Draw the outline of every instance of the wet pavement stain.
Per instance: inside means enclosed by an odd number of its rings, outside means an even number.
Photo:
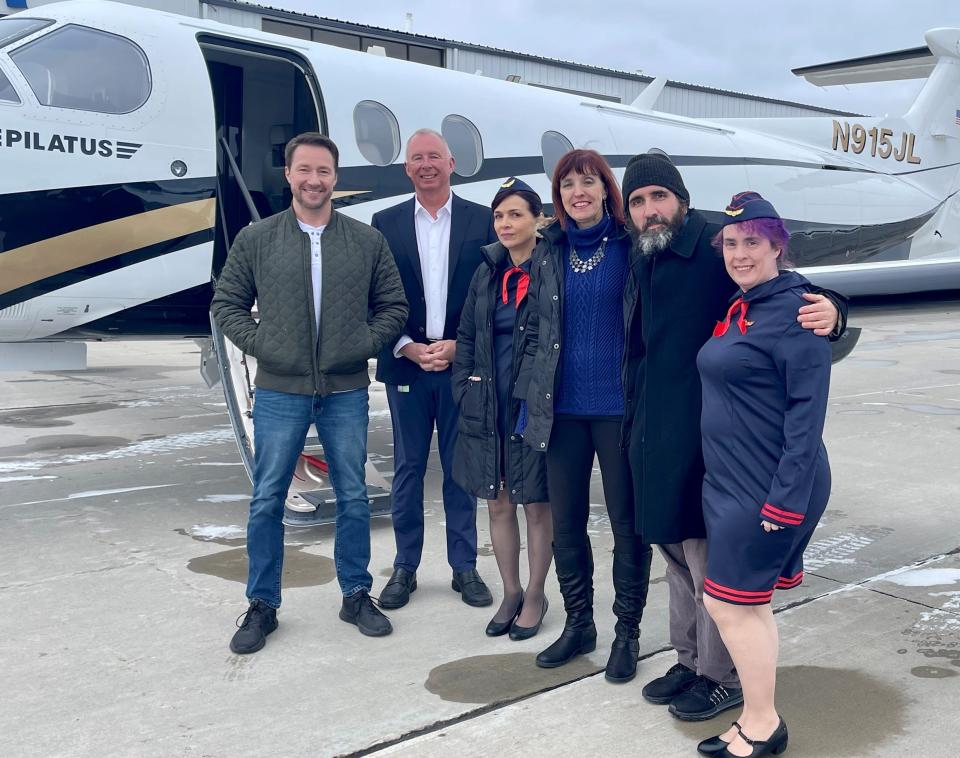
[[[448,702],[486,704],[510,700],[573,681],[598,672],[602,669],[582,656],[562,667],[554,669],[539,669],[535,663],[535,653],[509,653],[511,654],[473,656],[445,663],[432,669],[424,685],[427,690]]]
[[[240,536],[232,538],[213,536],[200,536],[193,534],[182,528],[179,528],[172,531],[183,536],[187,536],[196,541],[206,543],[213,543],[230,547],[243,546],[246,542],[245,536]]]
[[[960,675],[957,671],[941,667],[929,666],[918,666],[911,669],[911,674],[920,678],[933,679],[937,679],[953,677]]]
[[[326,556],[303,552],[303,547],[287,547],[285,551],[282,579],[282,586],[287,589],[318,586],[329,583],[335,579],[336,574],[333,560]],[[245,548],[235,548],[191,559],[186,566],[192,572],[216,577],[245,584],[247,580],[247,557]]]
[[[73,425],[69,417],[115,409],[119,407],[116,403],[79,403],[74,404],[15,409],[0,413],[0,425],[22,428],[38,428],[59,427]]]
[[[122,437],[77,435],[48,435],[28,438],[22,445],[4,447],[0,448],[0,455],[29,453],[34,452],[51,452],[81,450],[94,450],[121,447],[129,444],[130,440]]]
[[[902,686],[855,670],[809,666],[784,666],[777,670],[777,707],[788,725],[792,754],[836,758],[858,758],[877,754],[883,744],[905,733],[909,698]],[[715,728],[673,722],[676,726],[695,739],[717,733]],[[729,712],[735,716],[738,711]]]

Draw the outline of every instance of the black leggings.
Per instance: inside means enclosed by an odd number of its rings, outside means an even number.
[[[559,548],[581,547],[588,544],[587,529],[590,506],[590,482],[595,455],[599,460],[604,496],[616,547],[631,554],[640,540],[636,540],[632,481],[626,452],[620,449],[621,423],[619,419],[595,420],[561,416],[555,419],[546,456],[548,482],[554,527],[554,545]]]

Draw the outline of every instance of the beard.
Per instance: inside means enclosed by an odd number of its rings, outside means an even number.
[[[681,207],[671,219],[660,215],[654,216],[646,220],[647,227],[653,224],[663,224],[662,228],[654,230],[644,231],[637,230],[631,222],[630,231],[633,242],[634,251],[642,257],[653,257],[668,248],[679,232],[686,214],[686,207]]]

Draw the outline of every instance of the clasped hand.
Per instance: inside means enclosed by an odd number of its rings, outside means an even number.
[[[418,365],[425,371],[442,371],[447,369],[455,358],[456,340],[439,340],[429,344],[411,342],[404,346],[401,351],[404,356]]]

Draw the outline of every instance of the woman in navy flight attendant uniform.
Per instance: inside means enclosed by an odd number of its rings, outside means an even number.
[[[773,206],[754,191],[734,195],[714,244],[722,250],[726,269],[741,291],[698,355],[703,401],[701,423],[705,468],[703,504],[707,533],[707,567],[704,583],[704,601],[735,663],[743,685],[744,709],[740,719],[725,733],[699,743],[701,754],[727,756],[759,756],[782,753],[787,747],[787,727],[776,711],[774,700],[778,637],[770,603],[774,590],[797,587],[802,579],[802,555],[826,506],[831,486],[830,469],[822,436],[827,404],[831,362],[830,344],[799,325],[795,316],[810,285],[800,274],[782,269],[789,234]]]
[[[488,636],[510,635],[513,640],[528,639],[537,633],[548,607],[543,587],[552,561],[553,528],[548,500],[545,456],[527,446],[519,434],[514,433],[520,402],[512,397],[529,317],[526,298],[530,282],[531,256],[538,240],[537,224],[542,217],[542,201],[530,186],[512,176],[501,185],[492,201],[493,225],[499,241],[482,248],[483,261],[473,278],[460,321],[452,377],[453,395],[459,411],[459,431],[454,456],[453,475],[458,484],[473,495],[488,499],[491,541],[503,584],[503,602],[485,629]],[[529,576],[525,592],[520,580],[520,535],[516,506],[519,502],[525,506]]]

